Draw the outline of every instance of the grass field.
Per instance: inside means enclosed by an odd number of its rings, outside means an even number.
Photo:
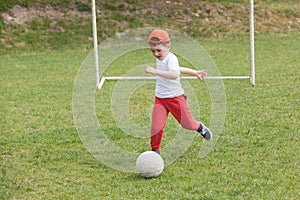
[[[80,48],[56,50],[26,51],[12,51],[1,55],[0,64],[1,73],[0,86],[0,118],[1,122],[0,137],[0,199],[279,199],[300,199],[299,173],[300,115],[300,69],[299,33],[285,35],[259,35],[256,39],[256,87],[251,87],[248,80],[224,80],[226,92],[227,112],[223,131],[214,149],[204,158],[199,159],[198,155],[203,139],[197,135],[186,153],[166,168],[160,177],[153,179],[143,179],[136,174],[126,173],[109,168],[93,157],[86,149],[79,138],[74,124],[72,110],[72,96],[74,81],[81,64],[90,52]],[[215,61],[222,75],[247,75],[249,62],[249,39],[245,36],[233,36],[226,39],[215,40],[209,39],[199,41]],[[111,140],[125,148],[138,152],[148,147],[148,140],[138,140],[138,149],[109,121],[104,127]],[[200,96],[199,86],[204,92],[201,115],[208,124],[210,111],[204,108],[209,102],[204,82],[194,86]],[[146,94],[139,90],[136,95],[142,98],[132,98],[132,106],[139,105],[143,108],[145,104],[151,106],[153,93]],[[110,89],[97,94],[97,111],[105,110],[106,105],[101,105],[101,100],[109,96]],[[150,119],[143,115],[143,110],[139,109],[135,114],[136,119],[144,119],[136,123],[148,123]],[[165,135],[164,146],[168,141],[169,135]],[[170,124],[175,122],[170,116]],[[148,89],[151,93],[151,84]],[[118,134],[115,138],[112,133]]]

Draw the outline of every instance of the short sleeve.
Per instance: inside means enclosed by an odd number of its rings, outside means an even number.
[[[180,71],[178,58],[173,54],[172,53],[169,57],[168,62],[168,67],[169,71]]]

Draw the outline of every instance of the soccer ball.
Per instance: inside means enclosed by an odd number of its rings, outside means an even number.
[[[161,156],[157,153],[153,151],[147,151],[141,154],[140,154],[136,161],[136,169],[140,176],[146,178],[150,178],[159,176],[162,172],[164,168],[164,162]]]

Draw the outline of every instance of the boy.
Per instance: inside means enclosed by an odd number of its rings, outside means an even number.
[[[198,122],[192,118],[186,99],[187,99],[181,86],[179,74],[186,74],[193,75],[201,80],[205,78],[208,72],[204,71],[197,71],[192,69],[180,67],[177,57],[170,51],[171,43],[168,33],[161,29],[155,29],[149,36],[148,40],[153,56],[156,57],[156,69],[149,66],[145,66],[145,72],[151,74],[156,75],[156,86],[154,107],[152,112],[151,133],[151,142],[150,142],[152,150],[160,154],[160,145],[169,111],[181,125],[185,129],[198,131],[206,140],[210,140],[212,137],[211,131],[202,123]]]

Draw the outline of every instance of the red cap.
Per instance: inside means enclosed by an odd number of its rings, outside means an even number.
[[[170,41],[169,34],[165,31],[161,29],[154,29],[156,30],[152,31],[148,39],[148,41],[150,44],[157,45],[168,42]]]

